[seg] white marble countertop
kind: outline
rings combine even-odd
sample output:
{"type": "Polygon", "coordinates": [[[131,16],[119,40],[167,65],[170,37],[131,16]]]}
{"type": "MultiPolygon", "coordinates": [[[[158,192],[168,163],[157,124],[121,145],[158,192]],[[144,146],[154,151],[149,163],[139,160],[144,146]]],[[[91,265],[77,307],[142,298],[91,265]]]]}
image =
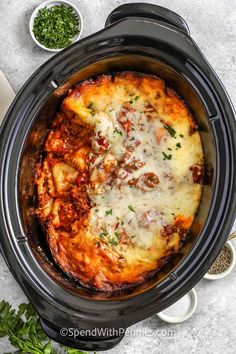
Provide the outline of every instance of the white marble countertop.
{"type": "MultiPolygon", "coordinates": [[[[176,325],[168,325],[160,321],[157,316],[153,316],[133,326],[137,331],[137,336],[128,336],[113,350],[108,351],[109,354],[139,354],[148,353],[152,354],[163,353],[174,354],[180,352],[184,354],[195,353],[203,354],[213,353],[217,354],[223,352],[227,354],[235,353],[236,323],[236,269],[227,278],[217,281],[211,281],[202,280],[195,286],[198,296],[198,305],[194,316],[186,322],[176,325]],[[159,329],[171,329],[175,331],[174,335],[168,336],[160,335],[152,336],[139,334],[159,329]]],[[[153,0],[152,3],[167,7],[183,16],[189,25],[192,36],[200,47],[224,84],[235,106],[236,103],[236,0],[196,0],[192,2],[185,0],[153,0]]],[[[31,12],[42,0],[0,0],[0,22],[1,26],[0,37],[0,68],[6,76],[16,93],[29,76],[43,63],[53,55],[40,49],[32,42],[28,29],[28,23],[31,12]]],[[[70,0],[79,7],[84,18],[84,29],[83,36],[87,36],[102,28],[109,13],[117,6],[128,1],[116,0],[70,0]]],[[[5,299],[15,306],[27,300],[12,276],[0,254],[0,300],[5,299]]],[[[0,340],[0,354],[10,351],[10,344],[5,340],[0,340]]]]}

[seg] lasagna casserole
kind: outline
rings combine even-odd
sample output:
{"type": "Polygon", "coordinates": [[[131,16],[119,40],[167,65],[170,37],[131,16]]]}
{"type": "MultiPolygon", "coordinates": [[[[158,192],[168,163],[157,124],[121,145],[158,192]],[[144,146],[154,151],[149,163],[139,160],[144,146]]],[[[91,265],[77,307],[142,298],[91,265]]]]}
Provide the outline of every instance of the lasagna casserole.
{"type": "Polygon", "coordinates": [[[42,159],[38,164],[36,181],[38,194],[37,214],[46,236],[54,260],[65,273],[77,280],[84,286],[101,291],[111,291],[138,284],[155,272],[167,261],[170,256],[179,251],[192,225],[201,198],[201,183],[203,172],[203,155],[200,137],[196,124],[188,108],[175,92],[156,76],[132,72],[123,72],[112,75],[100,75],[95,79],[82,82],[74,89],[70,90],[52,124],[45,143],[42,159]]]}

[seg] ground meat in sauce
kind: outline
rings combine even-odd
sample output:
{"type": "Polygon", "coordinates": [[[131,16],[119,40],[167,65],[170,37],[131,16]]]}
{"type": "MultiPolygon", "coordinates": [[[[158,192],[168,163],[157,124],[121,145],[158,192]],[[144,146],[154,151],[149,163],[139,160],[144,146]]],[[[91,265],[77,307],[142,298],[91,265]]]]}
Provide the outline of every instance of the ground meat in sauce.
{"type": "Polygon", "coordinates": [[[152,173],[146,173],[142,175],[138,178],[133,178],[128,181],[128,183],[129,185],[137,188],[143,191],[143,192],[147,192],[152,189],[156,187],[159,183],[159,179],[157,175],[156,174],[151,172],[152,173]]]}
{"type": "Polygon", "coordinates": [[[203,165],[197,165],[199,164],[195,165],[194,165],[190,167],[190,170],[192,173],[193,182],[199,184],[201,184],[203,176],[203,170],[204,172],[203,165]]]}
{"type": "Polygon", "coordinates": [[[180,235],[181,239],[181,241],[183,241],[185,240],[187,235],[189,231],[189,229],[182,228],[175,225],[169,224],[171,225],[168,225],[164,226],[161,232],[162,237],[169,239],[169,237],[175,233],[178,233],[180,235]]]}

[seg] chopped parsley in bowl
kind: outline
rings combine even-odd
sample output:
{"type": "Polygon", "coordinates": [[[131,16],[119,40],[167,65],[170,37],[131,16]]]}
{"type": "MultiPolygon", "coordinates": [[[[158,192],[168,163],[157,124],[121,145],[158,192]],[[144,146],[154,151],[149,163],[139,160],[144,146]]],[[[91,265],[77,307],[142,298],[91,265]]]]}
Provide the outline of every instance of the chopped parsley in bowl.
{"type": "Polygon", "coordinates": [[[30,32],[33,39],[37,45],[44,49],[51,51],[59,51],[66,47],[67,47],[77,40],[78,40],[81,34],[82,30],[82,18],[80,13],[76,7],[72,4],[66,1],[59,1],[51,0],[45,2],[36,8],[31,17],[30,22],[30,32]]]}

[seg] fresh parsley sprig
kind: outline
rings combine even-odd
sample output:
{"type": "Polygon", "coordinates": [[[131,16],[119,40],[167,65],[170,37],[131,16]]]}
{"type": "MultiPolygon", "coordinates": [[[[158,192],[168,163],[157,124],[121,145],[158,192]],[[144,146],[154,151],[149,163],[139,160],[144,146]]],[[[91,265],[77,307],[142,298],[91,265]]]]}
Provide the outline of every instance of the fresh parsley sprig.
{"type": "MultiPolygon", "coordinates": [[[[57,354],[57,350],[54,348],[53,343],[50,338],[48,338],[41,328],[38,316],[31,304],[26,304],[24,303],[19,306],[18,310],[13,309],[9,303],[5,301],[0,301],[0,338],[7,337],[13,346],[19,350],[14,353],[23,354],[57,354]]],[[[79,350],[70,348],[68,348],[63,346],[64,353],[69,354],[87,354],[79,350]]]]}

